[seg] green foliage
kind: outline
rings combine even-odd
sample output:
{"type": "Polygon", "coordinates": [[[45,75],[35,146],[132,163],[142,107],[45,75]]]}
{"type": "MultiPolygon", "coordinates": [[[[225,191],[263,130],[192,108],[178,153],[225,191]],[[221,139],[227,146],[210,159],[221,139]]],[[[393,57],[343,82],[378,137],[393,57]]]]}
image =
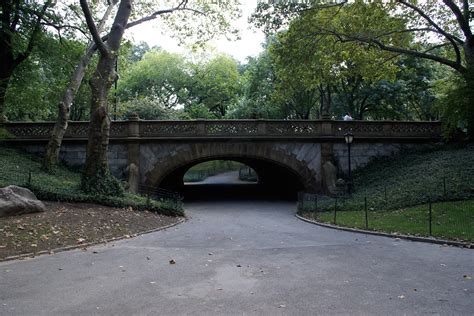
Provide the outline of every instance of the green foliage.
{"type": "MultiPolygon", "coordinates": [[[[381,52],[375,48],[367,47],[357,42],[345,43],[326,31],[330,24],[332,32],[344,32],[348,22],[355,15],[367,14],[367,10],[371,10],[373,14],[378,15],[379,23],[402,23],[398,19],[391,17],[376,5],[360,6],[354,4],[336,8],[321,10],[312,10],[300,15],[291,22],[287,31],[279,33],[276,42],[270,46],[270,52],[274,60],[278,81],[275,97],[285,103],[288,111],[298,118],[309,119],[312,112],[316,115],[329,114],[335,93],[344,99],[342,104],[346,104],[345,112],[352,112],[357,118],[361,118],[368,105],[366,100],[370,95],[369,87],[383,79],[393,80],[396,70],[394,54],[386,52],[381,52]]],[[[352,30],[357,29],[364,32],[372,20],[350,25],[352,30]]],[[[392,41],[398,40],[392,37],[392,41]]]]}
{"type": "Polygon", "coordinates": [[[141,119],[148,120],[175,120],[181,118],[179,110],[174,109],[163,106],[159,99],[154,98],[145,96],[146,97],[139,97],[127,100],[121,103],[122,112],[120,112],[117,114],[125,119],[129,117],[133,113],[137,113],[141,119]]]}
{"type": "Polygon", "coordinates": [[[120,97],[124,100],[130,100],[144,98],[148,98],[154,100],[159,106],[171,108],[179,104],[186,103],[189,96],[188,88],[190,80],[188,66],[183,56],[159,50],[155,50],[145,54],[141,60],[131,65],[123,75],[120,81],[119,90],[120,97]]]}
{"type": "Polygon", "coordinates": [[[10,148],[0,147],[0,164],[2,167],[2,172],[0,172],[0,187],[11,185],[16,185],[28,187],[32,190],[39,199],[55,201],[96,203],[116,207],[131,207],[138,210],[147,210],[166,215],[175,216],[183,216],[184,213],[180,202],[168,200],[152,200],[147,204],[147,198],[129,193],[123,193],[121,197],[93,194],[86,194],[80,190],[81,177],[80,173],[74,172],[59,165],[52,174],[42,171],[40,160],[34,156],[16,151],[10,148]],[[31,172],[31,181],[29,181],[29,175],[31,172]]]}
{"type": "MultiPolygon", "coordinates": [[[[84,49],[84,45],[76,41],[58,38],[49,34],[45,34],[38,39],[36,48],[30,57],[17,68],[10,82],[5,105],[7,117],[13,121],[30,121],[55,120],[57,115],[57,107],[72,72],[84,49]]],[[[81,87],[75,100],[72,112],[71,119],[85,119],[88,114],[88,97],[90,93],[85,82],[81,87]]]]}
{"type": "Polygon", "coordinates": [[[198,62],[190,62],[181,55],[159,50],[154,50],[145,54],[141,60],[130,66],[121,79],[119,87],[119,94],[122,100],[122,112],[127,113],[132,111],[145,114],[143,116],[152,119],[173,118],[173,113],[179,117],[192,119],[201,118],[221,118],[226,114],[227,108],[236,102],[240,89],[240,76],[237,61],[225,55],[218,55],[206,61],[198,62]],[[164,109],[174,109],[168,112],[164,109]],[[181,109],[179,115],[177,109],[181,109]]]}
{"type": "Polygon", "coordinates": [[[468,97],[470,92],[464,81],[459,77],[454,74],[438,81],[436,85],[438,96],[436,104],[441,114],[443,125],[443,131],[445,138],[449,139],[463,137],[468,123],[467,120],[469,109],[471,105],[468,97]]]}
{"type": "Polygon", "coordinates": [[[88,194],[102,196],[122,197],[124,193],[124,190],[120,182],[114,177],[110,173],[109,169],[104,169],[98,162],[98,165],[95,170],[96,170],[96,174],[94,176],[90,177],[83,175],[81,179],[81,190],[88,194]]]}
{"type": "Polygon", "coordinates": [[[194,87],[192,87],[192,94],[198,103],[202,103],[218,118],[222,118],[226,115],[228,107],[235,102],[240,91],[240,76],[237,62],[231,57],[222,54],[216,56],[209,61],[203,64],[198,64],[194,67],[195,71],[194,80],[194,87]]]}
{"type": "Polygon", "coordinates": [[[276,76],[273,63],[266,46],[264,51],[256,57],[250,57],[247,63],[244,67],[244,71],[242,77],[242,86],[243,94],[239,101],[229,108],[228,118],[241,119],[279,119],[285,116],[281,110],[281,106],[276,100],[272,100],[272,96],[275,92],[276,76]]]}

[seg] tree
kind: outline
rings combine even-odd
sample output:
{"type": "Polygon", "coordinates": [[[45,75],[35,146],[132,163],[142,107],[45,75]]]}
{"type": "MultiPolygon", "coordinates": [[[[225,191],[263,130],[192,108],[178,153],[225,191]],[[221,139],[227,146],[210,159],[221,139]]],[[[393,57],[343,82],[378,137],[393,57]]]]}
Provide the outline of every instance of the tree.
{"type": "MultiPolygon", "coordinates": [[[[132,12],[133,0],[120,0],[114,21],[106,38],[101,37],[88,4],[87,0],[80,0],[81,7],[85,17],[89,31],[99,52],[99,59],[95,72],[90,81],[91,91],[91,119],[89,129],[89,136],[87,148],[85,168],[82,179],[82,189],[86,192],[110,195],[121,194],[120,186],[109,173],[107,155],[110,126],[110,119],[108,115],[108,104],[107,100],[110,89],[116,77],[114,67],[121,44],[123,35],[126,28],[148,21],[166,13],[172,13],[176,12],[179,18],[184,18],[189,14],[188,18],[190,19],[188,26],[195,27],[192,22],[196,15],[209,18],[201,18],[209,26],[208,30],[197,29],[198,38],[203,38],[209,35],[208,31],[221,32],[227,29],[229,25],[225,17],[226,10],[233,9],[234,1],[220,2],[211,5],[205,1],[194,1],[195,7],[190,6],[189,0],[182,0],[177,7],[156,11],[134,22],[128,22],[132,12]]],[[[180,31],[190,31],[186,26],[181,25],[180,31]]],[[[177,23],[172,17],[170,23],[177,23]]]]}
{"type": "Polygon", "coordinates": [[[48,0],[41,4],[36,1],[24,1],[2,0],[0,7],[0,84],[0,123],[7,120],[4,111],[4,106],[8,87],[13,74],[16,68],[29,57],[37,42],[38,37],[44,30],[42,23],[47,14],[53,14],[51,11],[56,1],[48,0]]]}
{"type": "Polygon", "coordinates": [[[196,64],[194,68],[193,77],[193,84],[189,86],[189,90],[195,104],[202,104],[217,118],[224,118],[229,107],[237,101],[238,94],[240,93],[240,75],[238,69],[238,63],[232,57],[221,54],[213,58],[208,62],[196,64]]]}
{"type": "Polygon", "coordinates": [[[121,98],[126,101],[147,98],[154,101],[163,108],[172,108],[178,105],[184,106],[189,100],[189,86],[191,82],[191,70],[189,64],[182,55],[161,50],[154,50],[145,54],[142,59],[129,67],[121,79],[119,94],[121,98]]]}
{"type": "MultiPolygon", "coordinates": [[[[356,113],[358,118],[363,117],[367,96],[359,93],[362,88],[372,85],[380,80],[393,78],[396,68],[394,64],[394,53],[381,53],[372,48],[367,48],[357,43],[342,43],[335,38],[317,34],[321,25],[330,23],[337,30],[348,27],[342,22],[355,12],[348,7],[338,8],[334,7],[323,10],[314,10],[306,11],[290,22],[288,30],[279,32],[274,43],[270,48],[275,64],[276,71],[280,82],[277,86],[277,93],[297,117],[301,119],[308,119],[312,111],[323,117],[329,117],[335,95],[345,95],[349,112],[356,113]]],[[[397,19],[387,16],[383,16],[383,23],[398,23],[397,19]]],[[[394,37],[391,41],[398,41],[403,39],[394,37]]]]}
{"type": "MultiPolygon", "coordinates": [[[[60,38],[54,34],[47,32],[40,35],[37,40],[37,43],[29,58],[17,67],[11,79],[5,101],[5,112],[8,118],[13,121],[17,121],[21,120],[28,121],[54,120],[57,114],[55,104],[61,95],[66,86],[69,79],[69,73],[74,69],[76,60],[82,55],[84,48],[84,44],[78,41],[65,38],[60,38]]],[[[81,88],[81,92],[75,102],[76,108],[84,108],[86,105],[86,100],[89,94],[84,84],[81,88]]]]}
{"type": "MultiPolygon", "coordinates": [[[[192,38],[195,33],[198,35],[194,37],[196,43],[207,40],[211,34],[226,33],[230,26],[228,21],[236,17],[239,13],[235,9],[238,0],[220,2],[213,4],[209,4],[205,1],[197,0],[193,1],[187,0],[183,0],[177,3],[171,0],[164,2],[170,4],[169,8],[154,10],[157,4],[152,1],[141,0],[135,3],[136,7],[134,12],[142,17],[128,23],[128,19],[124,29],[128,28],[162,17],[170,28],[174,30],[179,39],[185,37],[192,38]],[[183,20],[188,20],[186,25],[179,24],[183,20]],[[199,31],[193,33],[192,29],[199,29],[199,31]]],[[[43,168],[50,171],[57,160],[63,136],[67,128],[67,123],[72,102],[79,86],[84,76],[85,71],[95,51],[101,47],[99,40],[103,43],[109,42],[110,33],[100,37],[100,31],[111,11],[118,2],[118,0],[107,1],[108,5],[105,11],[104,16],[96,29],[96,36],[93,36],[93,42],[88,48],[78,64],[70,79],[70,83],[64,94],[63,98],[59,105],[59,110],[58,119],[51,138],[48,144],[47,150],[43,164],[43,168]]],[[[88,23],[89,29],[94,21],[92,14],[89,9],[90,16],[87,20],[91,23],[88,23]]],[[[81,1],[81,7],[88,5],[86,1],[81,1]]]]}
{"type": "Polygon", "coordinates": [[[239,101],[235,103],[229,110],[229,117],[237,119],[278,119],[286,117],[281,111],[281,107],[276,100],[272,100],[272,97],[275,92],[275,87],[277,80],[272,60],[268,51],[268,43],[264,47],[265,50],[256,57],[249,57],[247,63],[244,68],[241,81],[243,93],[239,101]]]}
{"type": "MultiPolygon", "coordinates": [[[[59,102],[57,119],[49,141],[47,145],[45,154],[42,165],[42,168],[47,171],[51,172],[58,159],[62,140],[67,129],[71,110],[71,106],[89,65],[95,53],[98,46],[94,41],[90,41],[85,50],[84,54],[80,59],[71,75],[67,86],[59,102]]],[[[95,30],[98,35],[103,30],[112,12],[112,11],[118,0],[108,1],[108,5],[102,18],[95,30]]]]}
{"type": "MultiPolygon", "coordinates": [[[[341,29],[331,23],[325,23],[316,27],[312,35],[332,37],[342,43],[358,43],[384,51],[411,56],[432,61],[446,66],[450,68],[463,78],[465,87],[464,91],[469,104],[467,112],[468,135],[472,141],[474,137],[474,38],[472,26],[473,8],[468,1],[462,0],[414,1],[399,0],[391,2],[379,0],[368,3],[361,0],[357,0],[352,4],[346,5],[354,10],[354,14],[343,21],[346,27],[341,29]],[[380,17],[387,14],[399,18],[407,23],[389,23],[381,24],[380,17]],[[408,42],[394,42],[390,40],[395,36],[405,36],[410,35],[412,40],[408,42]],[[448,50],[448,54],[439,54],[438,47],[443,47],[448,50]]],[[[319,7],[303,6],[305,7],[272,6],[262,2],[258,7],[253,19],[257,25],[269,29],[281,27],[283,21],[294,16],[319,7]]]]}

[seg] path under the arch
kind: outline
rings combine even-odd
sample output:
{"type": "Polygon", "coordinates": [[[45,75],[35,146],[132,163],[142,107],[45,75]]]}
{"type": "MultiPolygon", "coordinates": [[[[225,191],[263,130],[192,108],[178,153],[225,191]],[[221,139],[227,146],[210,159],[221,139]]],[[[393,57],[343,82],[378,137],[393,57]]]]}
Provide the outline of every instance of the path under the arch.
{"type": "Polygon", "coordinates": [[[229,172],[225,172],[211,176],[208,177],[201,181],[197,182],[185,182],[185,185],[193,186],[208,185],[230,184],[237,185],[243,185],[256,184],[256,182],[244,181],[239,179],[239,171],[227,171],[229,172]]]}
{"type": "Polygon", "coordinates": [[[420,314],[471,315],[474,308],[474,281],[466,276],[474,276],[474,250],[464,249],[371,236],[322,228],[300,221],[294,216],[295,204],[287,202],[250,201],[210,201],[190,203],[186,207],[190,218],[187,222],[167,230],[109,244],[92,247],[86,251],[80,250],[42,256],[29,260],[0,263],[0,315],[184,315],[326,315],[333,314],[356,315],[416,315],[420,314]],[[172,258],[176,263],[170,264],[172,258]]]}

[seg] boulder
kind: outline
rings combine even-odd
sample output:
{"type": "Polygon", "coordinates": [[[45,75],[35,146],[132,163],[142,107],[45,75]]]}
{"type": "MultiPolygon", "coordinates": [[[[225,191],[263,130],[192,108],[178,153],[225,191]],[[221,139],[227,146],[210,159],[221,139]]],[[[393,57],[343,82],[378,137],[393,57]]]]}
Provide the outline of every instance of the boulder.
{"type": "Polygon", "coordinates": [[[44,204],[36,198],[36,196],[28,189],[12,185],[4,188],[0,188],[0,217],[5,216],[18,215],[27,213],[42,212],[46,209],[44,204]]]}

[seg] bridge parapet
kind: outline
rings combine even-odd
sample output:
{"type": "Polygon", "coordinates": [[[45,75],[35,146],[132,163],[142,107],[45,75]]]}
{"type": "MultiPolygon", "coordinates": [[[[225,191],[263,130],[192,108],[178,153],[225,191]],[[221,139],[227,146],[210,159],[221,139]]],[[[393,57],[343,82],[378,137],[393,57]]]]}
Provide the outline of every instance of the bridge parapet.
{"type": "MultiPolygon", "coordinates": [[[[135,119],[127,121],[116,121],[111,124],[110,139],[127,139],[131,138],[148,139],[168,138],[172,139],[183,138],[263,138],[332,139],[341,139],[346,132],[351,131],[358,139],[439,139],[441,135],[441,124],[437,122],[411,122],[389,121],[341,121],[319,120],[312,121],[294,120],[203,120],[181,121],[144,121],[135,119]]],[[[11,140],[48,140],[54,127],[54,122],[11,122],[3,125],[12,136],[11,140]]],[[[67,140],[83,140],[88,138],[88,122],[70,122],[65,138],[67,140]]]]}

